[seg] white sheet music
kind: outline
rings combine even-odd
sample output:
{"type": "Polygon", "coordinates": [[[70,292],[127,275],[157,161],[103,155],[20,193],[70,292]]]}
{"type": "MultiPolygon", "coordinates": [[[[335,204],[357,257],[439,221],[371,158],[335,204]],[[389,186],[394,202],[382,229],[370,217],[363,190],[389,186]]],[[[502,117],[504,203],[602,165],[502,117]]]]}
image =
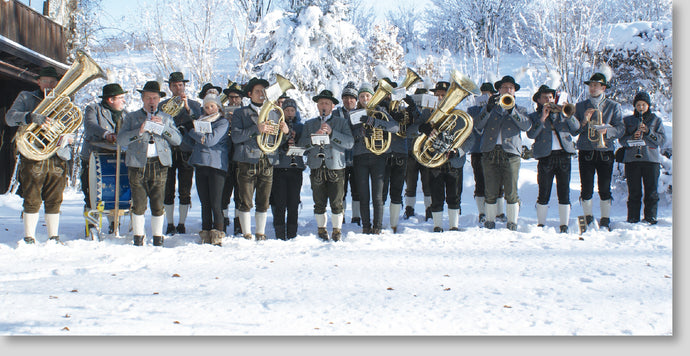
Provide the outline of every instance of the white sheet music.
{"type": "Polygon", "coordinates": [[[152,133],[155,134],[161,135],[164,129],[164,125],[163,125],[149,120],[147,121],[146,121],[144,126],[144,130],[152,133]]]}
{"type": "Polygon", "coordinates": [[[422,94],[422,105],[420,106],[427,108],[435,108],[438,104],[438,99],[436,96],[427,94],[422,94]]]}
{"type": "Polygon", "coordinates": [[[301,147],[294,146],[290,146],[286,154],[288,156],[303,156],[304,152],[305,152],[305,148],[301,147]]]}
{"type": "Polygon", "coordinates": [[[193,121],[194,126],[194,130],[199,133],[205,134],[210,133],[212,133],[212,126],[211,122],[196,120],[193,121]]]}
{"type": "Polygon", "coordinates": [[[642,139],[636,140],[632,139],[634,140],[628,140],[627,142],[627,146],[632,147],[637,147],[646,146],[646,142],[643,140],[642,139]]]}
{"type": "Polygon", "coordinates": [[[311,141],[313,145],[326,145],[330,143],[329,135],[325,134],[312,134],[311,137],[311,141]]]}
{"type": "Polygon", "coordinates": [[[266,101],[273,102],[277,101],[277,100],[282,94],[282,90],[280,87],[279,83],[276,83],[265,89],[266,99],[265,97],[266,101]]]}
{"type": "Polygon", "coordinates": [[[352,124],[352,125],[356,125],[360,123],[361,123],[361,118],[362,116],[366,116],[366,110],[364,109],[357,109],[359,110],[354,110],[350,112],[350,120],[352,124]]]}
{"type": "Polygon", "coordinates": [[[391,94],[391,101],[399,101],[403,100],[406,96],[406,88],[402,87],[397,87],[399,88],[394,88],[392,93],[391,94]]]}

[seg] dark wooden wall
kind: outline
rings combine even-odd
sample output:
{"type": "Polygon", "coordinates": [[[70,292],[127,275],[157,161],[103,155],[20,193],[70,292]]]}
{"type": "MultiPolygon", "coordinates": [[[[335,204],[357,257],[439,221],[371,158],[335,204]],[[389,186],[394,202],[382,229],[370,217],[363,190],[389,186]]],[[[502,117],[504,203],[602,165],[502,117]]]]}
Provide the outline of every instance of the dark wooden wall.
{"type": "Polygon", "coordinates": [[[65,44],[65,31],[63,27],[25,5],[17,1],[13,0],[7,2],[3,0],[0,3],[0,35],[20,44],[34,51],[61,62],[65,62],[67,58],[67,54],[65,44]]]}

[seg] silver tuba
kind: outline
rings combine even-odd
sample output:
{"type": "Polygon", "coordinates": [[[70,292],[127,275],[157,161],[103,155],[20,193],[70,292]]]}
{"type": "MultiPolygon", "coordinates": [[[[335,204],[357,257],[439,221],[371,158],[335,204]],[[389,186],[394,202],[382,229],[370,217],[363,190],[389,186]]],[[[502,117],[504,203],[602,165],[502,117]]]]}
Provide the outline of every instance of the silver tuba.
{"type": "Polygon", "coordinates": [[[40,126],[33,123],[20,127],[15,136],[18,151],[25,157],[32,160],[44,160],[52,156],[59,148],[59,138],[63,135],[72,133],[78,130],[82,123],[82,114],[78,107],[71,101],[70,97],[85,85],[96,78],[106,78],[106,74],[91,57],[81,50],[77,50],[75,61],[56,86],[38,105],[33,112],[48,117],[50,122],[40,126]]]}

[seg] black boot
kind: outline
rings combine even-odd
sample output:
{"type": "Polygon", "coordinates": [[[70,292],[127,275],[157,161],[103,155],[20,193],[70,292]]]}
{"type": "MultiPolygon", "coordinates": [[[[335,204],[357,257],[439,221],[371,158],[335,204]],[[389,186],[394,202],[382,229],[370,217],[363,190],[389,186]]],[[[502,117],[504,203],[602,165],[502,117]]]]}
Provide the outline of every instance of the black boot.
{"type": "Polygon", "coordinates": [[[176,229],[177,233],[184,234],[186,233],[186,229],[184,224],[178,224],[177,228],[176,229]]]}
{"type": "Polygon", "coordinates": [[[358,225],[359,226],[361,226],[361,218],[359,217],[352,217],[351,222],[352,223],[354,223],[358,225]]]}
{"type": "Polygon", "coordinates": [[[328,233],[326,228],[324,227],[319,227],[318,230],[318,237],[320,238],[324,241],[328,241],[329,239],[328,233]]]}
{"type": "Polygon", "coordinates": [[[49,239],[49,241],[53,241],[59,243],[61,243],[61,241],[59,237],[60,236],[51,236],[49,239]]]}
{"type": "Polygon", "coordinates": [[[443,232],[444,230],[440,227],[434,227],[433,230],[433,232],[443,232]]]}
{"type": "Polygon", "coordinates": [[[136,235],[133,238],[133,242],[134,246],[143,246],[144,238],[144,236],[136,235]]]}
{"type": "Polygon", "coordinates": [[[645,201],[644,210],[644,220],[651,224],[652,225],[656,224],[657,211],[658,199],[657,201],[651,202],[645,201]]]}
{"type": "Polygon", "coordinates": [[[605,228],[610,231],[611,230],[610,225],[610,219],[607,217],[602,217],[601,219],[600,217],[599,225],[601,228],[605,228]]]}
{"type": "Polygon", "coordinates": [[[410,206],[406,206],[405,211],[403,217],[406,220],[415,215],[415,213],[414,208],[410,206]]]}
{"type": "Polygon", "coordinates": [[[590,225],[594,221],[594,217],[591,215],[586,215],[585,217],[586,225],[590,225]]]}
{"type": "Polygon", "coordinates": [[[625,220],[629,223],[636,223],[640,221],[640,204],[638,203],[631,203],[629,200],[627,203],[627,220],[625,220]]]}
{"type": "Polygon", "coordinates": [[[341,229],[333,228],[332,233],[332,240],[335,242],[340,241],[342,237],[341,229]]]}
{"type": "Polygon", "coordinates": [[[233,220],[234,235],[241,236],[243,235],[241,226],[240,222],[239,217],[235,217],[233,220]]]}
{"type": "Polygon", "coordinates": [[[561,225],[560,228],[560,232],[563,233],[568,233],[568,226],[566,225],[561,225]]]}
{"type": "Polygon", "coordinates": [[[164,236],[154,236],[153,239],[153,246],[163,246],[164,240],[164,236]]]}
{"type": "Polygon", "coordinates": [[[484,222],[484,227],[488,229],[495,229],[495,222],[493,221],[488,221],[488,220],[484,222]]]}
{"type": "Polygon", "coordinates": [[[166,233],[164,234],[168,235],[172,235],[171,236],[175,234],[176,230],[174,224],[170,224],[170,222],[167,226],[166,233]]]}
{"type": "Polygon", "coordinates": [[[35,244],[36,242],[36,240],[32,237],[25,237],[24,240],[26,244],[35,244]]]}
{"type": "Polygon", "coordinates": [[[284,225],[274,225],[275,234],[276,238],[282,240],[286,240],[286,226],[284,225]]]}
{"type": "Polygon", "coordinates": [[[429,221],[428,220],[433,218],[431,210],[431,208],[429,207],[426,208],[425,217],[425,221],[429,221]]]}

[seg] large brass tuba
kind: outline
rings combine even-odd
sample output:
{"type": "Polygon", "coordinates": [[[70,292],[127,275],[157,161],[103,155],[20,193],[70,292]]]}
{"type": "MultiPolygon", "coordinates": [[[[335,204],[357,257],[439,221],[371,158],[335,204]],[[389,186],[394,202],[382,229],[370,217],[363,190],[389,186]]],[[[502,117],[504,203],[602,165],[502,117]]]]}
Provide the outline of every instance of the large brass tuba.
{"type": "Polygon", "coordinates": [[[596,108],[592,115],[592,116],[588,122],[588,138],[592,143],[597,142],[596,148],[605,148],[606,145],[603,133],[599,133],[595,126],[599,126],[603,125],[603,120],[601,111],[596,108]],[[593,118],[596,114],[596,119],[593,118]]]}
{"type": "Polygon", "coordinates": [[[106,73],[98,66],[94,60],[81,50],[77,50],[75,61],[56,86],[38,105],[33,112],[48,117],[50,122],[40,126],[33,123],[20,127],[15,136],[18,151],[25,157],[32,160],[43,160],[52,156],[59,148],[59,138],[63,135],[72,133],[78,130],[82,123],[82,113],[76,105],[70,101],[70,97],[89,82],[97,78],[106,78],[106,73]]]}
{"type": "MultiPolygon", "coordinates": [[[[401,85],[403,87],[407,90],[411,86],[416,83],[422,81],[422,78],[414,71],[408,67],[406,70],[406,75],[401,85]]],[[[399,131],[395,134],[403,138],[407,137],[406,131],[407,127],[410,123],[410,119],[409,114],[406,109],[403,112],[404,118],[399,124],[399,131]]],[[[389,112],[395,112],[400,110],[400,106],[401,102],[396,100],[397,101],[391,101],[389,108],[389,112]]]]}
{"type": "MultiPolygon", "coordinates": [[[[433,112],[427,122],[431,124],[432,128],[439,132],[451,131],[456,127],[458,119],[464,120],[464,126],[461,130],[455,131],[451,147],[451,149],[459,148],[470,135],[473,127],[473,122],[471,116],[461,110],[454,109],[464,98],[471,94],[478,96],[481,94],[475,83],[470,79],[456,70],[451,71],[451,85],[444,99],[433,112]]],[[[415,141],[413,148],[413,153],[418,162],[427,167],[432,168],[440,166],[446,162],[448,158],[445,152],[439,152],[433,148],[434,141],[438,137],[428,137],[422,133],[415,141]]]]}
{"type": "MultiPolygon", "coordinates": [[[[266,154],[274,152],[279,146],[283,137],[283,133],[279,127],[281,122],[285,122],[285,116],[281,107],[270,101],[267,98],[264,102],[259,113],[257,124],[264,123],[270,126],[270,132],[266,133],[261,133],[257,138],[257,142],[260,149],[266,154]],[[267,119],[269,115],[274,110],[278,111],[280,115],[280,118],[277,123],[267,119]]],[[[276,83],[273,85],[278,85],[282,93],[285,93],[287,90],[296,88],[288,79],[276,73],[276,83]]]]}
{"type": "MultiPolygon", "coordinates": [[[[364,137],[365,146],[368,150],[376,155],[380,155],[386,152],[390,146],[392,138],[392,133],[376,128],[371,128],[371,138],[367,137],[364,137]]],[[[376,106],[388,95],[392,94],[393,88],[386,80],[381,79],[378,83],[378,88],[368,103],[366,108],[368,116],[381,120],[388,121],[388,117],[385,113],[376,110],[376,106]]]]}

